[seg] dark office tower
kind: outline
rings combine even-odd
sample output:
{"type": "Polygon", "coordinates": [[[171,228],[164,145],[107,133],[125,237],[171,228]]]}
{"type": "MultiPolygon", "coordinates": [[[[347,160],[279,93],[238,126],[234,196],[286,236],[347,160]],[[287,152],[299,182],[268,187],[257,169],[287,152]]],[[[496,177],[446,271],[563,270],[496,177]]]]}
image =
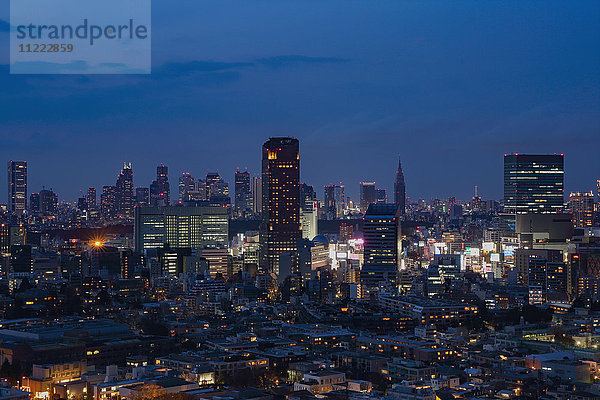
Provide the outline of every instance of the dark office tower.
{"type": "Polygon", "coordinates": [[[195,192],[195,180],[189,172],[184,172],[179,179],[178,192],[178,203],[182,203],[185,201],[189,200],[188,193],[195,192]]]}
{"type": "Polygon", "coordinates": [[[208,189],[208,195],[209,199],[221,198],[229,196],[229,187],[227,183],[222,178],[217,172],[211,172],[206,175],[206,185],[208,189]]]}
{"type": "Polygon", "coordinates": [[[557,213],[562,211],[564,199],[564,155],[540,155],[512,154],[504,156],[504,202],[505,212],[509,214],[522,214],[557,213]]]}
{"type": "Polygon", "coordinates": [[[135,202],[137,207],[148,207],[150,201],[149,188],[143,187],[138,187],[136,188],[135,197],[135,202]]]}
{"type": "Polygon", "coordinates": [[[401,257],[401,240],[400,209],[397,204],[370,204],[364,218],[364,263],[360,274],[362,289],[368,293],[376,292],[380,284],[389,285],[395,294],[397,289],[396,285],[401,257]]]}
{"type": "Polygon", "coordinates": [[[209,192],[208,187],[205,180],[201,179],[197,179],[196,184],[197,197],[199,201],[204,201],[209,199],[209,192]]]}
{"type": "Polygon", "coordinates": [[[45,216],[50,216],[54,215],[58,208],[58,195],[51,190],[44,189],[39,192],[40,200],[40,212],[45,216]]]}
{"type": "Polygon", "coordinates": [[[116,194],[117,190],[116,186],[111,185],[107,186],[103,186],[103,190],[101,196],[101,213],[103,218],[108,221],[114,219],[116,215],[116,194]]]}
{"type": "Polygon", "coordinates": [[[32,193],[30,196],[30,201],[29,205],[30,211],[34,213],[40,211],[40,194],[38,193],[32,193]]]}
{"type": "Polygon", "coordinates": [[[252,198],[253,212],[257,215],[262,212],[262,177],[252,177],[252,198]]]}
{"type": "Polygon", "coordinates": [[[120,217],[129,219],[134,217],[134,205],[133,182],[133,172],[131,167],[131,163],[124,163],[124,166],[117,180],[116,187],[116,199],[115,197],[117,214],[120,217]]]}
{"type": "Polygon", "coordinates": [[[10,161],[8,164],[8,211],[18,215],[22,214],[27,208],[27,161],[10,161]]]}
{"type": "Polygon", "coordinates": [[[377,194],[375,184],[375,182],[360,182],[360,207],[363,212],[367,210],[370,204],[373,204],[377,202],[377,194]]]}
{"type": "Polygon", "coordinates": [[[313,186],[302,183],[300,187],[300,219],[302,235],[303,238],[311,240],[318,235],[318,205],[316,195],[313,186]]]}
{"type": "Polygon", "coordinates": [[[245,217],[251,212],[252,208],[252,199],[250,179],[250,175],[248,171],[243,172],[235,171],[235,212],[238,217],[245,217]]]}
{"type": "Polygon", "coordinates": [[[385,204],[388,203],[387,193],[385,189],[377,189],[377,203],[381,203],[385,204]]]}
{"type": "Polygon", "coordinates": [[[324,199],[326,211],[326,216],[328,220],[338,219],[343,218],[344,214],[345,202],[344,185],[328,185],[324,187],[324,199]]]}
{"type": "Polygon", "coordinates": [[[216,172],[208,172],[206,176],[206,183],[209,187],[213,184],[221,180],[221,176],[216,172]]]}
{"type": "Polygon", "coordinates": [[[95,209],[97,205],[97,198],[96,189],[93,187],[89,187],[87,193],[86,198],[87,204],[90,209],[95,209]]]}
{"type": "Polygon", "coordinates": [[[79,198],[78,199],[77,206],[78,210],[83,211],[87,210],[88,208],[87,202],[85,197],[81,197],[79,198]]]}
{"type": "Polygon", "coordinates": [[[582,193],[576,192],[578,193],[571,193],[569,197],[568,207],[571,214],[572,214],[573,227],[589,227],[593,226],[595,221],[594,202],[594,196],[592,192],[582,193]]]}
{"type": "Polygon", "coordinates": [[[398,164],[398,168],[396,173],[396,177],[394,187],[394,203],[399,205],[401,215],[405,214],[405,208],[406,196],[404,175],[401,164],[401,161],[399,157],[398,164]]]}
{"type": "Polygon", "coordinates": [[[299,142],[296,138],[282,137],[278,138],[271,138],[262,146],[262,193],[263,199],[261,233],[261,266],[267,270],[279,274],[279,257],[284,253],[297,251],[297,240],[301,237],[300,222],[300,194],[299,171],[299,142]]]}
{"type": "Polygon", "coordinates": [[[150,206],[165,206],[170,204],[170,188],[168,180],[168,167],[162,164],[157,167],[157,177],[150,186],[150,206]]]}
{"type": "Polygon", "coordinates": [[[313,203],[317,201],[316,194],[315,190],[314,190],[313,186],[302,183],[300,186],[300,200],[301,208],[307,211],[312,211],[314,205],[313,203]]]}

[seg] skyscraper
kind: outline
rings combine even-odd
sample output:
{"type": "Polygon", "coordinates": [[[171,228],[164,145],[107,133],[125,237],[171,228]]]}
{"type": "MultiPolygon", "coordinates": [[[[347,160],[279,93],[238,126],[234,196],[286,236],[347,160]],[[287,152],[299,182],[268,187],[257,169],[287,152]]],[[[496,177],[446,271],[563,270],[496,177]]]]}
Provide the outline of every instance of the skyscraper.
{"type": "Polygon", "coordinates": [[[377,195],[377,203],[381,203],[385,204],[388,203],[388,199],[386,190],[384,189],[377,189],[376,193],[377,195]]]}
{"type": "Polygon", "coordinates": [[[170,204],[170,188],[168,180],[168,167],[162,164],[157,167],[157,178],[151,183],[150,188],[150,204],[153,206],[165,206],[170,204]]]}
{"type": "Polygon", "coordinates": [[[128,219],[133,218],[134,201],[133,186],[133,173],[131,163],[125,163],[117,179],[116,186],[116,192],[115,196],[116,210],[119,217],[128,219]]]}
{"type": "Polygon", "coordinates": [[[568,202],[569,209],[572,215],[573,227],[589,227],[593,226],[595,221],[594,204],[594,196],[592,192],[582,193],[576,192],[578,193],[571,193],[569,197],[569,204],[568,202]]]}
{"type": "Polygon", "coordinates": [[[108,185],[103,187],[103,189],[100,200],[101,202],[101,214],[104,219],[108,221],[113,220],[116,214],[116,186],[108,185]]]}
{"type": "Polygon", "coordinates": [[[368,209],[369,205],[377,202],[377,194],[375,184],[375,182],[360,182],[360,209],[364,212],[368,209]]]}
{"type": "Polygon", "coordinates": [[[394,203],[399,205],[400,213],[402,216],[405,212],[406,195],[405,188],[405,181],[400,158],[399,156],[398,163],[398,168],[396,173],[396,177],[394,187],[394,203]]]}
{"type": "Polygon", "coordinates": [[[93,187],[89,187],[86,196],[86,203],[87,201],[88,208],[92,209],[96,208],[97,204],[97,198],[96,189],[93,187]]]}
{"type": "Polygon", "coordinates": [[[251,212],[252,208],[252,200],[250,180],[250,175],[248,171],[243,172],[237,171],[235,173],[235,212],[238,217],[243,217],[247,215],[251,212]]]}
{"type": "Polygon", "coordinates": [[[261,253],[261,266],[267,270],[279,274],[279,258],[283,253],[296,251],[298,239],[300,238],[300,194],[299,171],[299,142],[296,138],[284,137],[271,138],[262,146],[262,196],[261,253]]]}
{"type": "Polygon", "coordinates": [[[195,180],[189,172],[184,172],[179,179],[178,194],[178,202],[181,203],[190,199],[187,193],[194,192],[196,188],[195,180]]]}
{"type": "Polygon", "coordinates": [[[326,209],[327,219],[331,220],[343,218],[344,215],[345,201],[344,185],[328,185],[324,187],[324,200],[326,209]]]}
{"type": "Polygon", "coordinates": [[[505,212],[511,214],[538,214],[557,213],[562,211],[564,203],[564,155],[545,155],[511,154],[504,156],[504,202],[505,212]]]}
{"type": "Polygon", "coordinates": [[[364,218],[364,262],[360,276],[363,291],[374,292],[382,282],[390,285],[392,289],[396,288],[397,276],[399,270],[401,258],[401,238],[400,213],[399,204],[370,204],[364,218]]]}
{"type": "MultiPolygon", "coordinates": [[[[208,188],[209,193],[208,193],[210,201],[220,201],[222,202],[224,198],[229,198],[229,187],[228,183],[223,180],[219,173],[215,172],[209,172],[206,176],[206,184],[208,188]]],[[[229,200],[226,201],[229,203],[229,200]]]]}
{"type": "Polygon", "coordinates": [[[22,214],[27,208],[27,161],[10,161],[8,164],[8,209],[9,211],[18,215],[22,214]]]}
{"type": "Polygon", "coordinates": [[[136,190],[135,194],[135,198],[136,206],[139,207],[148,207],[150,202],[149,189],[150,188],[144,187],[137,187],[136,190]]]}
{"type": "Polygon", "coordinates": [[[39,192],[40,200],[40,212],[45,216],[53,216],[58,208],[58,195],[51,190],[44,189],[39,192]]]}
{"type": "Polygon", "coordinates": [[[253,210],[254,214],[259,215],[262,211],[262,177],[252,177],[252,200],[253,210]]]}
{"type": "Polygon", "coordinates": [[[300,218],[302,234],[302,238],[311,240],[317,236],[318,232],[318,211],[316,195],[313,187],[304,183],[300,187],[300,218]]]}

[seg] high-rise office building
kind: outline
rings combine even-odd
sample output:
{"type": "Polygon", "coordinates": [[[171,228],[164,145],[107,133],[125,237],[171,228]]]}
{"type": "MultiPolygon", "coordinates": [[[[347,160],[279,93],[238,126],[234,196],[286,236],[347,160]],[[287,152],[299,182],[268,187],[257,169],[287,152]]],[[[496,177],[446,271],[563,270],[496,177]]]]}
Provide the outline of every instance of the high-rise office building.
{"type": "Polygon", "coordinates": [[[170,188],[168,178],[168,167],[162,164],[157,167],[157,178],[151,183],[150,188],[150,206],[166,206],[170,204],[170,188]]]}
{"type": "Polygon", "coordinates": [[[18,215],[22,214],[27,208],[27,161],[10,161],[8,164],[8,211],[9,211],[18,215]]]}
{"type": "Polygon", "coordinates": [[[206,183],[208,190],[209,199],[211,202],[222,203],[223,205],[230,204],[229,191],[229,185],[218,173],[214,172],[209,172],[206,177],[206,183]]]}
{"type": "Polygon", "coordinates": [[[133,173],[131,163],[125,163],[117,179],[116,186],[115,204],[118,217],[129,219],[133,217],[134,202],[133,185],[133,173]]]}
{"type": "Polygon", "coordinates": [[[511,154],[504,156],[504,202],[505,212],[509,214],[521,214],[558,213],[562,211],[564,203],[564,155],[545,155],[511,154]]]}
{"type": "Polygon", "coordinates": [[[569,197],[568,207],[572,217],[573,227],[589,227],[593,226],[595,221],[594,200],[593,192],[583,193],[576,192],[578,193],[571,193],[569,197]]]}
{"type": "Polygon", "coordinates": [[[381,283],[391,286],[392,290],[396,287],[397,279],[401,258],[401,238],[400,209],[397,204],[370,204],[364,217],[364,263],[360,274],[362,289],[369,293],[375,292],[381,283]]]}
{"type": "Polygon", "coordinates": [[[241,217],[245,217],[251,212],[252,208],[252,197],[251,190],[250,175],[248,171],[241,172],[236,170],[235,175],[235,212],[236,216],[241,217]]]}
{"type": "Polygon", "coordinates": [[[105,220],[109,221],[115,218],[117,210],[116,209],[116,186],[112,185],[107,185],[103,187],[102,193],[100,198],[101,206],[101,215],[105,220]]]}
{"type": "Polygon", "coordinates": [[[388,199],[386,190],[384,189],[377,189],[376,194],[377,194],[377,198],[376,202],[385,204],[388,203],[388,199]]]}
{"type": "Polygon", "coordinates": [[[196,185],[195,180],[189,172],[184,172],[179,179],[178,194],[178,203],[182,203],[189,200],[189,193],[196,191],[196,185]]]}
{"type": "Polygon", "coordinates": [[[317,236],[318,232],[318,205],[315,192],[313,187],[304,183],[302,183],[300,187],[300,219],[302,234],[302,238],[311,240],[317,236]]]}
{"type": "Polygon", "coordinates": [[[328,185],[324,187],[324,199],[326,211],[326,217],[330,220],[343,218],[344,214],[345,205],[345,200],[344,185],[328,185]]]}
{"type": "Polygon", "coordinates": [[[97,196],[96,189],[93,187],[89,187],[86,196],[86,201],[89,208],[94,209],[96,208],[97,204],[97,196]]]}
{"type": "Polygon", "coordinates": [[[375,182],[360,182],[360,209],[364,212],[368,209],[369,205],[377,202],[377,193],[375,185],[375,182]]]}
{"type": "Polygon", "coordinates": [[[135,193],[135,203],[137,207],[148,207],[150,202],[150,199],[149,188],[145,187],[137,187],[135,193]]]}
{"type": "Polygon", "coordinates": [[[262,177],[252,177],[252,200],[253,210],[254,214],[259,215],[262,211],[262,177]]]}
{"type": "Polygon", "coordinates": [[[40,211],[40,194],[38,193],[31,193],[30,198],[29,205],[29,209],[32,213],[36,213],[40,211]]]}
{"type": "Polygon", "coordinates": [[[405,214],[406,202],[406,192],[404,175],[401,163],[400,157],[399,156],[398,164],[398,168],[396,173],[396,177],[394,185],[394,202],[399,205],[401,215],[405,214]]]}
{"type": "Polygon", "coordinates": [[[297,251],[297,240],[301,237],[300,222],[300,193],[299,170],[299,142],[296,138],[285,137],[269,138],[262,148],[262,199],[261,248],[261,266],[267,270],[279,274],[279,257],[284,253],[297,251]]]}
{"type": "Polygon", "coordinates": [[[52,191],[52,189],[46,190],[48,189],[44,189],[39,192],[40,198],[40,212],[45,216],[53,216],[58,209],[58,195],[52,191]]]}
{"type": "Polygon", "coordinates": [[[211,248],[226,248],[228,243],[228,219],[227,210],[222,207],[193,207],[167,206],[165,207],[137,207],[135,213],[135,224],[134,228],[135,246],[136,251],[140,252],[152,248],[162,248],[165,244],[175,248],[190,248],[194,249],[211,248]]]}

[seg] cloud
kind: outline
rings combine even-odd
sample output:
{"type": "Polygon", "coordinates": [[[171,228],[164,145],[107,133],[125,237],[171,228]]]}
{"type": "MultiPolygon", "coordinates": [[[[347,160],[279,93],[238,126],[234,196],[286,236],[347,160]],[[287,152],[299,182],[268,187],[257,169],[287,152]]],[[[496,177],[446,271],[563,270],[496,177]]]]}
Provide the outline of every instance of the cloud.
{"type": "Polygon", "coordinates": [[[348,61],[347,59],[332,57],[315,57],[300,55],[284,55],[280,56],[276,56],[257,59],[257,62],[271,68],[277,68],[305,64],[335,64],[344,63],[348,61]]]}
{"type": "Polygon", "coordinates": [[[204,73],[217,72],[248,67],[253,66],[253,63],[243,62],[221,62],[209,60],[205,61],[193,60],[195,61],[183,62],[177,62],[167,63],[153,69],[153,75],[162,76],[176,76],[174,77],[188,76],[197,73],[204,73]]]}

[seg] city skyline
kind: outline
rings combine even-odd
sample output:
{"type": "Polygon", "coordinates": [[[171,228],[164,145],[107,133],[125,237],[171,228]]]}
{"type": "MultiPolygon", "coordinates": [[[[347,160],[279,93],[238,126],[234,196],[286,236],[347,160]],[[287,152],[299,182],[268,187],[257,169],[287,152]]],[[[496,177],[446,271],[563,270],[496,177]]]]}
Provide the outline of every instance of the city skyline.
{"type": "MultiPolygon", "coordinates": [[[[235,204],[234,193],[236,172],[248,172],[251,178],[260,177],[261,171],[254,173],[252,168],[244,167],[235,167],[224,173],[210,168],[200,172],[189,169],[181,171],[173,171],[168,163],[160,162],[150,169],[155,174],[146,181],[139,177],[148,176],[148,171],[139,171],[133,162],[127,160],[121,162],[121,166],[125,163],[129,164],[134,173],[133,188],[149,188],[156,177],[156,167],[163,165],[169,169],[169,183],[171,204],[177,203],[179,190],[179,178],[183,175],[189,174],[196,179],[204,179],[207,174],[216,173],[222,176],[229,185],[231,204],[235,204]]],[[[485,200],[503,201],[504,197],[504,188],[501,183],[504,159],[507,154],[536,155],[557,155],[557,153],[508,153],[500,155],[501,166],[495,184],[499,187],[500,197],[491,197],[481,190],[481,185],[475,183],[471,188],[471,193],[465,193],[465,197],[461,197],[451,191],[445,196],[435,194],[431,197],[419,196],[413,196],[410,183],[406,185],[406,198],[413,202],[421,199],[426,200],[437,198],[442,199],[454,197],[462,201],[469,201],[473,196],[476,185],[478,189],[478,195],[485,200]]],[[[59,195],[59,201],[66,201],[72,203],[77,202],[78,198],[85,197],[88,188],[94,188],[101,194],[103,186],[113,185],[122,171],[121,167],[113,180],[109,180],[96,185],[90,184],[77,190],[73,198],[67,198],[63,193],[56,189],[57,185],[47,184],[40,186],[30,183],[37,181],[31,177],[36,175],[29,160],[14,160],[10,162],[26,161],[27,165],[28,182],[27,187],[28,196],[45,188],[52,190],[59,195]]],[[[341,184],[345,189],[345,196],[358,203],[360,202],[360,184],[369,180],[357,180],[353,182],[329,182],[321,186],[302,178],[302,169],[300,169],[300,182],[315,187],[318,200],[324,200],[323,191],[326,186],[341,184]]],[[[587,187],[578,187],[574,184],[569,185],[569,174],[568,161],[565,161],[564,174],[564,202],[568,202],[569,193],[586,192],[595,192],[599,178],[593,178],[587,187]]],[[[370,181],[375,183],[377,188],[386,190],[389,201],[393,202],[398,159],[396,155],[396,170],[389,174],[392,177],[384,182],[370,181]]],[[[302,161],[302,144],[300,140],[300,156],[302,161]]],[[[568,154],[560,154],[563,158],[568,159],[568,154]]],[[[404,163],[401,168],[406,171],[404,163]]],[[[8,192],[2,197],[7,198],[8,192]]],[[[595,175],[600,177],[600,171],[595,175]]],[[[571,176],[575,175],[573,170],[571,176]]],[[[411,178],[405,180],[410,182],[411,178]]]]}
{"type": "MultiPolygon", "coordinates": [[[[501,198],[502,153],[565,153],[566,191],[586,191],[599,174],[597,163],[590,164],[600,143],[599,58],[594,50],[600,47],[598,3],[581,1],[576,8],[566,2],[550,1],[522,8],[519,4],[467,2],[411,5],[403,0],[389,4],[347,3],[342,14],[336,1],[320,3],[318,16],[311,4],[274,4],[269,11],[280,18],[261,18],[261,10],[237,1],[227,8],[218,3],[154,4],[153,74],[147,77],[8,76],[7,51],[0,55],[0,104],[2,108],[0,160],[28,160],[31,169],[30,188],[52,187],[64,198],[75,200],[80,190],[112,183],[124,161],[132,161],[138,182],[151,182],[155,166],[163,161],[176,174],[186,171],[196,175],[217,170],[231,183],[235,169],[248,167],[253,175],[260,173],[260,159],[254,150],[269,136],[295,136],[301,141],[301,157],[305,160],[301,180],[321,189],[326,184],[343,182],[349,195],[356,199],[359,181],[375,181],[392,194],[396,156],[401,153],[409,198],[449,197],[470,198],[475,184],[484,198],[501,198]],[[189,37],[185,20],[204,28],[197,37],[189,37]]],[[[0,27],[0,46],[8,49],[8,33],[0,27]]],[[[1,6],[0,19],[8,21],[8,7],[1,6]]]]}

